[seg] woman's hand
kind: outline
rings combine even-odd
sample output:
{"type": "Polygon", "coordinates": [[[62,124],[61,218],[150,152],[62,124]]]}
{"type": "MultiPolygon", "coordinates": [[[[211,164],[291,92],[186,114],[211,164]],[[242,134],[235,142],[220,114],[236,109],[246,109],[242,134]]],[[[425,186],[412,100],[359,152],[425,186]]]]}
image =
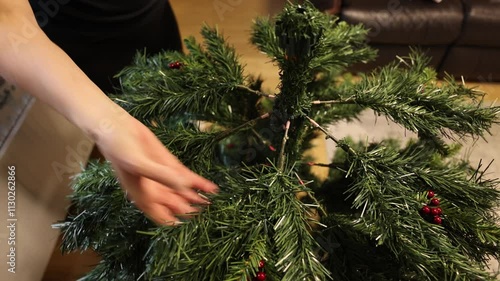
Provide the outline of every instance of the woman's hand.
{"type": "Polygon", "coordinates": [[[199,195],[197,191],[212,193],[217,191],[216,185],[196,174],[183,165],[175,156],[171,154],[148,128],[125,112],[123,112],[114,119],[104,123],[108,125],[101,129],[98,135],[94,135],[97,144],[101,152],[112,165],[124,190],[137,207],[158,224],[172,225],[179,221],[176,216],[186,216],[190,213],[200,211],[192,204],[207,204],[208,202],[199,195]]]}

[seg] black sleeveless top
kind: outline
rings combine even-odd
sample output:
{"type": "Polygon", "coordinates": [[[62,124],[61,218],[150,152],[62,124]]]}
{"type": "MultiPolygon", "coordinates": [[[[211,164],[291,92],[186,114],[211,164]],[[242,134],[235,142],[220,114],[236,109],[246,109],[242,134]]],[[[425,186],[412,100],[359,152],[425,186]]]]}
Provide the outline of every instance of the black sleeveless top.
{"type": "Polygon", "coordinates": [[[115,93],[114,89],[117,85],[117,81],[111,78],[124,67],[130,64],[134,56],[138,50],[153,54],[163,50],[181,50],[181,42],[177,24],[171,8],[167,0],[29,0],[38,23],[50,39],[65,51],[86,74],[103,90],[108,93],[115,93]]]}

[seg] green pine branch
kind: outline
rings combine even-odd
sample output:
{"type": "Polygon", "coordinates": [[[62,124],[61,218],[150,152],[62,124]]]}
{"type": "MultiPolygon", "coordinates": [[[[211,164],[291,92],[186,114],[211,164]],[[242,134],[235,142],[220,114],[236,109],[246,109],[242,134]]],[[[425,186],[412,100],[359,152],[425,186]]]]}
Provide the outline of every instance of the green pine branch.
{"type": "Polygon", "coordinates": [[[166,278],[177,278],[181,280],[221,280],[221,276],[226,276],[226,280],[246,280],[254,276],[258,262],[263,259],[271,262],[266,267],[266,272],[271,279],[294,280],[299,272],[307,280],[323,280],[328,274],[310,250],[316,243],[309,232],[305,206],[295,197],[295,192],[302,190],[297,184],[296,179],[285,177],[275,169],[274,172],[253,168],[240,171],[240,175],[230,171],[222,173],[226,181],[220,185],[222,192],[214,197],[214,203],[198,217],[179,227],[158,229],[154,234],[153,242],[150,248],[152,256],[149,262],[155,265],[152,269],[151,275],[166,278]],[[206,270],[200,271],[189,270],[201,266],[206,270]],[[301,258],[298,271],[296,265],[298,256],[301,258]],[[295,251],[299,255],[289,255],[290,251],[295,251]],[[288,231],[279,231],[284,227],[288,231]]]}
{"type": "Polygon", "coordinates": [[[187,112],[196,114],[203,120],[216,120],[219,115],[230,119],[239,117],[242,98],[247,99],[249,103],[255,100],[248,97],[255,95],[241,88],[245,85],[245,78],[243,74],[243,68],[239,63],[235,50],[225,42],[223,35],[217,29],[204,26],[201,31],[204,41],[204,46],[198,45],[194,39],[185,40],[186,46],[190,53],[182,56],[177,53],[165,52],[159,55],[148,57],[138,54],[133,65],[126,68],[118,75],[122,84],[122,95],[116,96],[115,101],[126,109],[134,116],[144,121],[161,117],[165,119],[187,112]],[[179,68],[171,68],[170,63],[180,62],[179,68]],[[231,111],[230,106],[236,107],[231,111]]]}
{"type": "Polygon", "coordinates": [[[202,171],[210,169],[216,162],[216,151],[220,133],[214,132],[202,132],[194,125],[179,125],[170,127],[160,126],[153,128],[153,132],[172,153],[178,157],[180,161],[187,164],[192,169],[196,171],[202,171]]]}
{"type": "Polygon", "coordinates": [[[137,229],[146,229],[153,226],[135,206],[127,200],[125,195],[122,191],[109,163],[90,162],[86,170],[76,177],[73,184],[73,193],[70,197],[75,208],[76,214],[70,214],[66,220],[54,226],[62,230],[63,234],[61,250],[65,253],[76,251],[95,250],[104,261],[98,264],[83,280],[138,280],[145,269],[142,259],[150,239],[137,233],[137,229]]]}
{"type": "Polygon", "coordinates": [[[276,264],[277,270],[284,273],[284,275],[281,280],[290,281],[299,279],[302,280],[325,280],[329,279],[330,275],[328,271],[320,262],[313,249],[320,247],[312,236],[308,224],[308,209],[304,204],[297,200],[295,193],[299,188],[291,189],[294,185],[297,186],[297,179],[280,176],[273,180],[274,184],[270,186],[270,192],[275,194],[273,202],[274,211],[272,217],[276,222],[274,225],[274,240],[277,259],[276,264]]]}
{"type": "Polygon", "coordinates": [[[315,73],[328,72],[337,73],[356,63],[365,63],[376,58],[377,51],[371,48],[367,43],[367,36],[368,30],[360,25],[351,25],[340,21],[336,17],[330,18],[326,17],[322,23],[325,28],[324,35],[320,41],[316,50],[317,54],[311,62],[311,66],[315,73]]]}
{"type": "MultiPolygon", "coordinates": [[[[402,151],[392,146],[373,145],[368,151],[359,151],[355,154],[349,153],[345,159],[350,167],[346,176],[353,181],[347,183],[343,192],[338,194],[352,206],[356,212],[352,214],[352,224],[360,233],[364,233],[380,246],[387,247],[405,270],[406,274],[413,274],[431,280],[443,280],[447,278],[459,278],[456,280],[470,280],[470,278],[481,278],[481,280],[493,280],[483,268],[488,255],[498,256],[500,239],[496,215],[492,214],[500,199],[500,192],[494,188],[499,182],[480,178],[471,178],[471,170],[461,165],[447,164],[448,169],[435,169],[435,164],[427,160],[439,157],[435,151],[427,149],[422,142],[411,144],[402,151]],[[444,217],[443,226],[435,225],[425,220],[419,213],[423,205],[429,201],[426,197],[428,189],[435,191],[440,199],[444,217]]],[[[474,173],[479,176],[484,173],[474,173]]]]}
{"type": "Polygon", "coordinates": [[[481,99],[477,101],[479,92],[446,79],[441,86],[435,82],[435,72],[427,67],[428,59],[418,52],[412,52],[407,59],[402,59],[397,63],[391,64],[368,76],[363,76],[360,82],[350,89],[348,95],[351,102],[371,109],[386,116],[395,122],[400,124],[410,131],[417,132],[430,136],[438,136],[453,137],[453,133],[461,138],[465,136],[482,137],[487,133],[492,125],[498,123],[498,115],[500,107],[484,107],[481,99]]]}
{"type": "Polygon", "coordinates": [[[440,83],[435,82],[436,73],[427,67],[428,59],[417,51],[358,80],[336,76],[349,64],[370,60],[375,53],[365,43],[366,31],[359,26],[351,26],[317,11],[308,2],[302,6],[289,4],[275,20],[259,19],[255,22],[251,41],[262,51],[268,54],[280,67],[280,93],[263,93],[262,80],[244,76],[235,51],[216,28],[202,27],[202,44],[191,38],[185,41],[189,54],[166,52],[150,57],[138,54],[133,64],[120,73],[123,95],[114,97],[119,104],[150,127],[159,138],[185,165],[219,185],[220,193],[209,196],[212,203],[177,227],[158,227],[151,222],[127,200],[108,163],[93,163],[74,180],[72,200],[77,211],[56,227],[64,229],[63,251],[94,248],[104,259],[85,280],[251,280],[257,272],[259,260],[266,260],[265,272],[270,280],[494,280],[484,269],[487,255],[499,259],[500,229],[495,211],[500,201],[497,180],[485,178],[485,169],[473,167],[467,160],[453,161],[458,145],[445,143],[442,138],[483,137],[498,120],[499,107],[485,107],[480,93],[448,79],[440,83]],[[360,112],[368,107],[419,135],[419,139],[403,146],[392,140],[365,145],[338,138],[322,126],[335,122],[355,119],[360,112]],[[315,128],[322,131],[340,147],[332,163],[315,163],[332,168],[328,184],[304,183],[312,178],[304,165],[297,166],[315,128]],[[431,188],[441,201],[443,223],[439,226],[420,214],[421,207],[428,203],[427,192],[431,188]],[[311,210],[318,210],[320,221],[316,221],[311,210]],[[305,192],[310,196],[300,201],[298,195],[305,192]]]}
{"type": "Polygon", "coordinates": [[[278,39],[276,36],[274,28],[274,24],[269,17],[259,17],[254,20],[252,28],[251,38],[250,41],[254,45],[262,52],[272,59],[280,58],[284,57],[284,52],[279,46],[278,39]]]}
{"type": "MultiPolygon", "coordinates": [[[[307,11],[309,17],[315,19],[308,22],[307,26],[311,25],[311,27],[299,26],[301,21],[298,19],[290,24],[295,25],[297,30],[303,30],[307,28],[316,29],[321,29],[323,33],[316,45],[314,57],[311,63],[310,69],[312,73],[316,74],[321,73],[337,73],[349,65],[356,63],[369,61],[375,58],[376,51],[368,46],[366,42],[367,30],[360,25],[349,25],[344,22],[339,22],[338,18],[318,11],[313,8],[310,3],[305,3],[302,8],[307,11]]],[[[298,9],[294,6],[287,6],[281,18],[277,17],[275,22],[268,18],[262,17],[256,19],[252,28],[251,42],[261,51],[266,54],[272,59],[278,61],[281,65],[287,60],[285,56],[286,54],[279,45],[278,36],[275,31],[276,27],[276,22],[281,22],[283,18],[287,18],[286,13],[293,14],[293,9],[298,9]]]]}

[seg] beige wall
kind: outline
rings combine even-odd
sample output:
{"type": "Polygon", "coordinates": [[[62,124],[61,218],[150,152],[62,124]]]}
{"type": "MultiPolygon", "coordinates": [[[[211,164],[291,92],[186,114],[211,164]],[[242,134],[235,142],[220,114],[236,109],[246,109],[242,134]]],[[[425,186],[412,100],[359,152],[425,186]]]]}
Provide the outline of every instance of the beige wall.
{"type": "MultiPolygon", "coordinates": [[[[28,112],[26,117],[15,134],[4,154],[0,159],[0,280],[11,281],[35,281],[41,280],[60,232],[51,228],[51,224],[65,218],[67,203],[66,197],[69,193],[69,176],[76,173],[79,169],[79,162],[86,161],[92,145],[81,132],[58,114],[42,104],[35,102],[28,112]],[[18,221],[8,221],[8,212],[7,205],[8,195],[8,166],[15,166],[15,217],[18,221]],[[15,237],[15,274],[8,271],[9,266],[8,262],[10,249],[14,245],[8,245],[9,236],[15,237]],[[15,223],[15,229],[11,232],[7,227],[10,223],[15,223]]],[[[13,184],[9,184],[12,190],[13,184]]]]}

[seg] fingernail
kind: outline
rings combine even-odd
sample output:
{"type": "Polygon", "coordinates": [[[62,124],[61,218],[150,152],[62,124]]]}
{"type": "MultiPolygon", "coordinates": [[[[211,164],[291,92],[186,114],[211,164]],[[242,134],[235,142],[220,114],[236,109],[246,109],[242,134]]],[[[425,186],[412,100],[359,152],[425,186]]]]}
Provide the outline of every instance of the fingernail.
{"type": "Polygon", "coordinates": [[[198,196],[199,196],[206,201],[210,200],[209,199],[209,198],[204,195],[205,194],[199,193],[198,192],[198,196]]]}
{"type": "Polygon", "coordinates": [[[217,194],[219,192],[219,188],[215,188],[209,193],[213,194],[217,194]]]}
{"type": "Polygon", "coordinates": [[[176,226],[178,223],[178,221],[165,220],[164,219],[162,224],[168,226],[176,226]]]}

